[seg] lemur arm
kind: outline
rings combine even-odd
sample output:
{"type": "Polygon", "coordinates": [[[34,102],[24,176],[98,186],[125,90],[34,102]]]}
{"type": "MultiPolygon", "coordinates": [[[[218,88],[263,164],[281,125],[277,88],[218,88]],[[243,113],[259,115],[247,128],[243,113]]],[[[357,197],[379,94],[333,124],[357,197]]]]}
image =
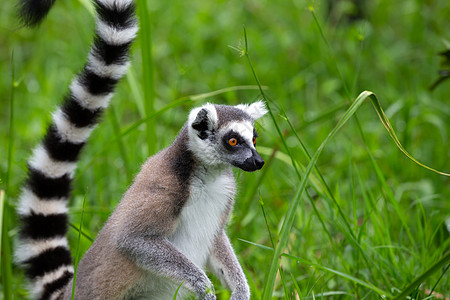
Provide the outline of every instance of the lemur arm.
{"type": "Polygon", "coordinates": [[[129,235],[118,240],[119,250],[138,266],[143,269],[170,279],[186,288],[195,294],[196,299],[207,300],[216,300],[212,283],[204,272],[171,244],[165,237],[157,236],[137,236],[129,235]]]}
{"type": "Polygon", "coordinates": [[[250,299],[250,290],[245,276],[227,236],[223,229],[217,237],[208,260],[208,267],[220,280],[223,285],[230,288],[232,294],[230,300],[246,300],[250,299]]]}

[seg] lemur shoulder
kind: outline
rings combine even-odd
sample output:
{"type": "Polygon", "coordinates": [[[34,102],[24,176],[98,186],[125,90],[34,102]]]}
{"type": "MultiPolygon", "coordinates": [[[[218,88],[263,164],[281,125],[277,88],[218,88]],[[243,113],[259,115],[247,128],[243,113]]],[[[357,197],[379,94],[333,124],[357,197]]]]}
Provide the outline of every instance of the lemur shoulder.
{"type": "MultiPolygon", "coordinates": [[[[177,287],[182,285],[176,299],[184,299],[192,294],[198,299],[215,299],[214,288],[204,270],[209,270],[219,278],[223,285],[231,290],[233,300],[250,299],[250,291],[244,274],[225,232],[225,227],[233,206],[235,190],[235,180],[231,171],[232,166],[251,172],[262,168],[264,161],[255,149],[256,135],[253,123],[267,112],[262,101],[247,105],[230,106],[207,104],[192,110],[187,121],[172,144],[147,160],[90,248],[78,264],[74,299],[172,299],[177,287]]],[[[19,200],[18,213],[22,224],[16,255],[31,281],[33,297],[37,299],[71,299],[74,273],[66,235],[68,226],[67,203],[79,154],[111,98],[116,84],[125,73],[128,65],[129,50],[138,30],[133,0],[95,0],[97,16],[95,36],[86,65],[71,84],[69,93],[64,102],[53,115],[53,120],[42,142],[34,151],[28,165],[29,173],[19,200]]],[[[50,9],[54,1],[40,0],[21,0],[21,14],[25,23],[31,25],[39,23],[50,9]]]]}

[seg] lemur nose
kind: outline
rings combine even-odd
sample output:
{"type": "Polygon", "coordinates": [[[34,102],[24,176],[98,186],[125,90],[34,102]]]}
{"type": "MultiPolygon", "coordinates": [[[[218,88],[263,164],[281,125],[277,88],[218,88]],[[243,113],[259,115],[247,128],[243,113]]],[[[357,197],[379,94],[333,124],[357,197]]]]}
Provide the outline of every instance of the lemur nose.
{"type": "Polygon", "coordinates": [[[254,163],[255,165],[258,170],[261,169],[264,164],[264,161],[257,151],[253,150],[252,153],[253,151],[253,155],[254,163]]]}
{"type": "Polygon", "coordinates": [[[257,168],[257,169],[261,169],[262,168],[264,164],[264,160],[258,155],[258,157],[255,157],[255,164],[257,168]]]}

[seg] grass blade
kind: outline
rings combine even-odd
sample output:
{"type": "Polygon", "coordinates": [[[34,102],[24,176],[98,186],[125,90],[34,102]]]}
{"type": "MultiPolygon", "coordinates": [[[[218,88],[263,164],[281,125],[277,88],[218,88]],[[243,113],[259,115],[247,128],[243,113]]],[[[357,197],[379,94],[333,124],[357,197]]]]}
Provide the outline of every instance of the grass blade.
{"type": "MultiPolygon", "coordinates": [[[[138,14],[140,22],[140,47],[142,59],[142,75],[143,79],[142,86],[143,88],[145,116],[148,117],[154,113],[155,91],[154,78],[154,69],[152,55],[152,43],[150,15],[147,0],[138,0],[138,14]]],[[[156,135],[155,120],[149,118],[147,124],[146,130],[148,150],[148,154],[154,154],[156,147],[156,135]]]]}
{"type": "Polygon", "coordinates": [[[3,299],[7,300],[12,299],[13,295],[12,270],[12,261],[11,244],[11,240],[9,234],[9,230],[11,222],[11,208],[8,204],[3,197],[1,202],[2,208],[3,206],[1,220],[2,224],[1,239],[1,271],[3,295],[3,299]]]}
{"type": "Polygon", "coordinates": [[[131,182],[133,174],[131,173],[130,168],[128,161],[126,149],[127,148],[121,136],[120,135],[120,127],[117,115],[115,109],[116,108],[112,105],[111,104],[110,110],[111,110],[110,114],[109,114],[114,133],[118,148],[119,148],[119,152],[122,159],[125,172],[129,182],[130,180],[131,182]]]}
{"type": "Polygon", "coordinates": [[[68,225],[78,233],[81,234],[81,235],[92,243],[94,242],[94,238],[93,238],[90,236],[83,230],[75,226],[75,225],[71,223],[68,225]]]}
{"type": "MultiPolygon", "coordinates": [[[[4,202],[4,198],[5,194],[3,190],[0,190],[0,233],[2,232],[3,224],[3,220],[4,202]]],[[[2,241],[0,237],[0,252],[2,249],[2,241]]]]}
{"type": "MultiPolygon", "coordinates": [[[[444,176],[450,176],[450,174],[440,171],[434,169],[417,161],[414,157],[407,152],[401,144],[396,135],[377,98],[375,94],[371,93],[370,98],[373,105],[381,121],[396,145],[408,158],[417,164],[429,170],[444,176]]],[[[318,28],[320,34],[335,63],[336,68],[347,95],[350,99],[351,95],[340,70],[338,66],[331,50],[331,47],[327,40],[318,20],[316,16],[313,4],[309,4],[309,9],[318,28]]]]}
{"type": "MultiPolygon", "coordinates": [[[[337,270],[332,269],[319,264],[308,261],[297,256],[292,255],[287,253],[282,253],[279,257],[284,257],[309,265],[336,275],[340,277],[345,278],[358,284],[368,288],[376,292],[383,297],[391,297],[389,293],[367,282],[350,275],[337,270]]],[[[252,242],[244,240],[240,240],[260,248],[266,250],[275,251],[272,248],[252,242]]]]}
{"type": "MultiPolygon", "coordinates": [[[[9,231],[11,224],[12,209],[8,201],[8,197],[6,197],[1,201],[2,209],[2,217],[0,221],[2,224],[0,233],[1,235],[1,272],[3,292],[3,296],[5,300],[12,299],[13,292],[12,279],[12,265],[11,244],[11,240],[9,236],[9,231]]],[[[5,179],[6,193],[10,194],[10,182],[13,158],[14,138],[14,121],[15,89],[17,85],[15,81],[15,76],[14,53],[11,53],[11,91],[10,100],[9,123],[9,141],[8,145],[7,168],[5,179]]]]}
{"type": "Polygon", "coordinates": [[[286,214],[279,236],[279,240],[274,252],[268,275],[268,279],[264,288],[263,299],[267,300],[271,299],[275,280],[276,271],[278,267],[282,252],[287,244],[288,236],[294,220],[297,207],[302,194],[305,189],[309,176],[319,157],[325,146],[328,142],[343,126],[363,103],[372,93],[365,91],[358,96],[358,97],[352,104],[338,123],[328,135],[316,151],[306,169],[303,177],[293,199],[290,204],[289,209],[286,214]]]}
{"type": "MultiPolygon", "coordinates": [[[[366,99],[370,99],[381,121],[396,145],[406,156],[419,165],[442,175],[450,176],[450,174],[438,171],[419,162],[408,153],[401,144],[395,134],[389,121],[384,113],[378,100],[374,93],[369,91],[363,91],[350,106],[338,123],[328,135],[319,147],[310,161],[306,169],[303,177],[292,201],[291,201],[280,231],[278,243],[275,248],[274,253],[264,289],[263,295],[263,299],[268,300],[272,297],[275,280],[281,254],[287,244],[288,235],[293,223],[297,206],[302,194],[306,187],[309,176],[326,144],[347,122],[355,113],[359,107],[363,104],[366,99]]],[[[247,59],[255,80],[260,87],[261,85],[251,62],[248,52],[248,47],[246,31],[244,27],[245,48],[243,52],[247,59]]],[[[260,89],[262,96],[266,103],[269,113],[280,136],[282,135],[266,97],[264,91],[260,89]]]]}
{"type": "Polygon", "coordinates": [[[371,101],[373,106],[385,128],[394,142],[397,147],[402,152],[411,160],[415,163],[422,167],[438,174],[446,176],[450,176],[450,173],[439,171],[424,164],[415,159],[402,145],[398,139],[394,130],[392,127],[381,106],[380,103],[375,94],[372,93],[370,96],[371,101]]]}
{"type": "Polygon", "coordinates": [[[432,296],[436,288],[440,281],[443,277],[449,268],[450,266],[450,264],[448,264],[445,268],[436,282],[431,290],[430,289],[429,296],[432,296]]]}
{"type": "MultiPolygon", "coordinates": [[[[298,189],[291,203],[280,231],[279,241],[275,249],[274,254],[269,272],[268,280],[266,283],[264,291],[263,298],[267,300],[271,298],[275,280],[276,270],[278,267],[280,256],[287,243],[288,235],[293,223],[297,206],[300,198],[305,189],[308,178],[325,146],[328,142],[347,122],[368,97],[370,99],[380,119],[390,135],[394,139],[397,146],[403,153],[407,153],[396,137],[395,134],[387,119],[375,94],[369,91],[363,91],[347,110],[344,115],[318,148],[307,167],[298,189]]],[[[437,171],[429,167],[425,166],[427,169],[431,170],[437,173],[448,176],[448,174],[437,171]]],[[[413,158],[411,160],[424,167],[423,165],[413,158]]],[[[412,158],[411,154],[406,157],[412,158]]]]}
{"type": "Polygon", "coordinates": [[[176,300],[178,293],[181,287],[184,283],[184,280],[177,288],[173,297],[173,300],[176,300]]]}
{"type": "Polygon", "coordinates": [[[404,299],[412,292],[423,282],[434,273],[445,265],[450,263],[450,252],[449,252],[445,255],[428,269],[411,282],[400,294],[396,295],[394,299],[404,299]]]}

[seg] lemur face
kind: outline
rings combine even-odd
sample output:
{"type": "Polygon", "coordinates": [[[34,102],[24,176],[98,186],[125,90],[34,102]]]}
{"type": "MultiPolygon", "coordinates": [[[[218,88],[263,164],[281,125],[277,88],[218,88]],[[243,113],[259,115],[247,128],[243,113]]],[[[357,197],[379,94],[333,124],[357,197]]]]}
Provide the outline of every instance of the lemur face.
{"type": "Polygon", "coordinates": [[[220,139],[220,143],[223,149],[223,159],[232,165],[246,171],[250,172],[261,169],[264,163],[264,161],[255,149],[257,134],[252,123],[248,121],[242,121],[240,122],[232,122],[225,127],[223,131],[223,134],[220,139]]]}
{"type": "Polygon", "coordinates": [[[257,134],[254,128],[254,121],[262,116],[267,112],[262,102],[256,102],[250,105],[227,106],[207,104],[192,111],[189,117],[189,135],[190,147],[195,156],[204,163],[211,166],[218,165],[226,165],[230,164],[245,171],[251,172],[261,169],[264,163],[263,160],[256,150],[256,142],[257,134]]]}

